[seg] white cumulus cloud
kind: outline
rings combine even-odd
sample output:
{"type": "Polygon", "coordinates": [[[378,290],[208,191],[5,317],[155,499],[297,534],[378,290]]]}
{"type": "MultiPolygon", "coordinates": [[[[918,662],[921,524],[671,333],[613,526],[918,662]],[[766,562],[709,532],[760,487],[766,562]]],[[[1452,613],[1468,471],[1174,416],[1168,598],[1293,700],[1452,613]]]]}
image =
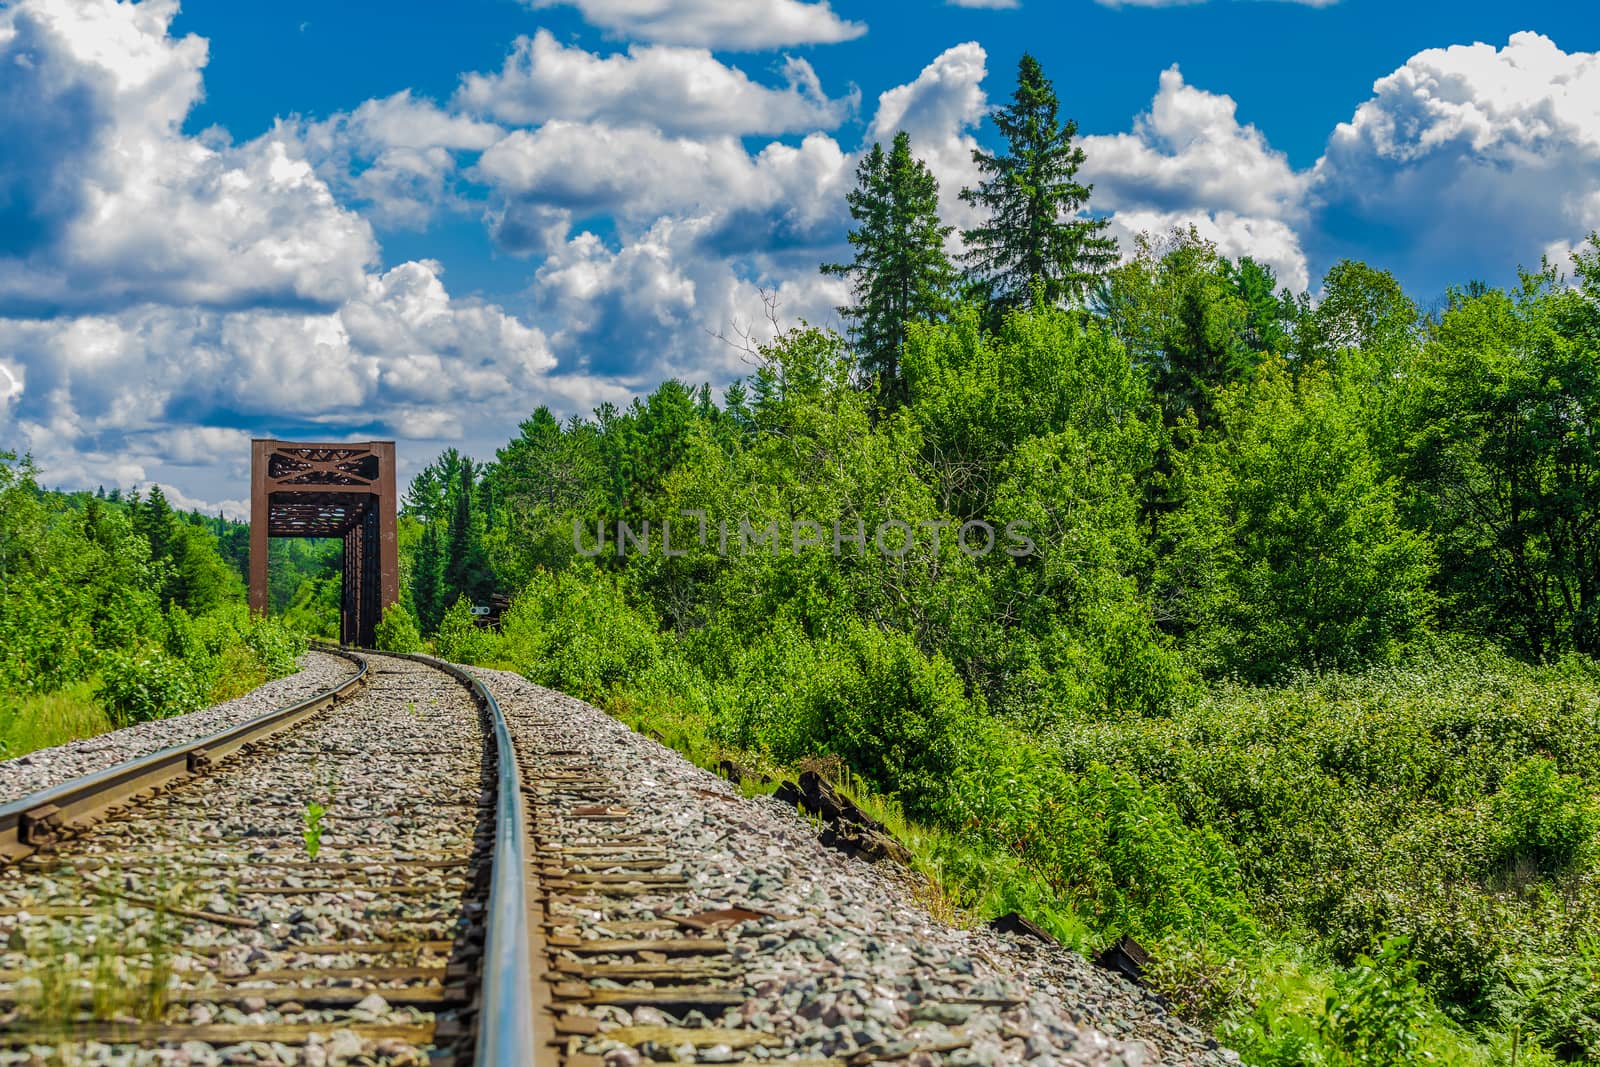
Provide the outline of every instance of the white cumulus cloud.
{"type": "Polygon", "coordinates": [[[266,432],[370,436],[377,427],[404,440],[455,438],[490,447],[538,402],[569,406],[603,392],[603,386],[559,376],[545,333],[497,305],[450,295],[434,261],[406,262],[377,271],[378,246],[366,218],[345,206],[304,157],[307,142],[356,144],[377,158],[376,170],[404,171],[403,153],[416,153],[418,175],[433,165],[440,188],[452,171],[449,154],[485,148],[504,133],[499,127],[400,93],[320,126],[281,124],[264,136],[234,147],[223,130],[187,137],[181,124],[201,95],[206,42],[168,33],[177,5],[167,0],[18,0],[0,15],[0,191],[0,424],[4,447],[32,450],[50,484],[172,484],[180,500],[228,499],[247,434],[266,432]]]}
{"type": "Polygon", "coordinates": [[[1503,284],[1517,263],[1535,267],[1542,252],[1566,249],[1600,226],[1600,53],[1566,52],[1547,37],[1529,32],[1513,34],[1503,48],[1483,43],[1422,51],[1373,85],[1373,95],[1336,129],[1315,169],[1313,196],[1319,219],[1335,219],[1356,238],[1336,247],[1341,254],[1357,254],[1356,241],[1367,242],[1372,256],[1403,275],[1440,287],[1481,277],[1503,284]]]}
{"type": "Polygon", "coordinates": [[[0,218],[10,238],[0,248],[0,312],[97,311],[149,300],[218,306],[271,302],[325,306],[359,290],[365,268],[376,259],[376,245],[366,220],[337,204],[326,187],[278,138],[266,137],[238,147],[214,148],[180,133],[181,122],[198,98],[207,45],[193,36],[174,40],[166,31],[178,5],[167,0],[125,4],[107,0],[20,0],[0,13],[0,116],[5,116],[0,148],[0,218]]]}
{"type": "Polygon", "coordinates": [[[687,0],[523,0],[534,10],[566,5],[576,7],[588,22],[622,37],[643,41],[736,50],[765,50],[794,45],[835,43],[857,38],[866,32],[866,25],[839,18],[827,1],[805,2],[798,0],[687,0]]]}
{"type": "Polygon", "coordinates": [[[718,61],[708,49],[665,46],[631,46],[626,53],[604,56],[562,44],[543,28],[532,37],[519,38],[501,70],[490,74],[468,73],[454,99],[459,108],[511,125],[532,126],[552,120],[585,121],[649,125],[669,133],[746,135],[783,133],[836,127],[855,107],[855,94],[836,100],[827,97],[812,66],[802,58],[788,57],[781,66],[784,88],[770,88],[753,81],[745,72],[718,61]]]}
{"type": "Polygon", "coordinates": [[[453,186],[459,170],[458,153],[480,151],[492,144],[505,132],[494,123],[447,111],[404,90],[385,98],[365,101],[352,112],[339,113],[320,121],[279,122],[277,131],[286,141],[299,144],[315,165],[317,174],[349,203],[357,204],[373,220],[394,228],[424,229],[443,208],[463,206],[453,186]]]}
{"type": "Polygon", "coordinates": [[[974,133],[990,107],[982,84],[987,74],[987,52],[976,42],[966,42],[947,49],[923,68],[912,82],[887,90],[879,96],[877,111],[868,128],[867,141],[888,145],[901,129],[908,133],[914,154],[925,161],[940,184],[941,215],[946,223],[968,229],[981,220],[974,210],[959,199],[961,188],[978,184],[980,176],[971,157],[978,144],[974,133]]]}
{"type": "Polygon", "coordinates": [[[1248,255],[1272,267],[1282,283],[1301,290],[1309,284],[1309,266],[1298,232],[1306,214],[1307,175],[1294,169],[1284,154],[1272,148],[1259,128],[1239,122],[1233,98],[1188,85],[1176,65],[1162,73],[1150,110],[1136,117],[1129,133],[1084,136],[1080,141],[1087,157],[1079,176],[1094,185],[1090,207],[1111,214],[1112,228],[1126,254],[1133,250],[1132,238],[1143,231],[1159,234],[1193,225],[1229,257],[1248,255]]]}

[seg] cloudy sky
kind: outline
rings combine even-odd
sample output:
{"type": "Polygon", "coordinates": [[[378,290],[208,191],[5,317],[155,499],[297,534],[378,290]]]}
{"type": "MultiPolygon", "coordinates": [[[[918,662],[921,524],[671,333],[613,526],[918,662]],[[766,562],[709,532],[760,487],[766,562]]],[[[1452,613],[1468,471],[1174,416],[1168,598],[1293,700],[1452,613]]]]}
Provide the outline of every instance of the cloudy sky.
{"type": "Polygon", "coordinates": [[[1254,254],[1294,288],[1310,288],[1342,256],[1393,269],[1423,303],[1468,279],[1508,283],[1516,266],[1571,247],[1600,225],[1600,11],[1593,4],[1414,0],[483,0],[244,4],[217,0],[0,0],[0,448],[33,452],[47,483],[68,488],[162,483],[179,502],[239,511],[252,436],[315,439],[399,438],[403,476],[449,445],[487,458],[540,403],[567,415],[647,391],[668,375],[720,385],[749,369],[717,335],[764,324],[764,294],[775,294],[781,317],[831,324],[843,291],[816,266],[843,256],[844,200],[861,149],[904,128],[939,178],[949,222],[971,223],[956,194],[972,178],[971,149],[993,143],[986,112],[1009,95],[1021,51],[1033,49],[1083,133],[1094,202],[1122,238],[1192,222],[1230,254],[1254,254]]]}

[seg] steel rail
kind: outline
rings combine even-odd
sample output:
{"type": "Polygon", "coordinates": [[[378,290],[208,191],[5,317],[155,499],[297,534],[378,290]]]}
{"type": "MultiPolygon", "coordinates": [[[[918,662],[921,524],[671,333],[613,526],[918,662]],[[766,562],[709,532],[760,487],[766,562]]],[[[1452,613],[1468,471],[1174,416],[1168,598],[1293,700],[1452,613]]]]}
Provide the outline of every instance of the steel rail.
{"type": "Polygon", "coordinates": [[[241,748],[289,728],[355,694],[367,684],[368,662],[361,654],[342,650],[324,649],[357,664],[357,675],[333,688],[241,724],[194,741],[170,747],[30,794],[0,807],[0,865],[27,857],[64,831],[104,813],[107,809],[212,767],[241,748]]]}
{"type": "Polygon", "coordinates": [[[522,780],[507,720],[490,691],[475,675],[452,663],[421,654],[374,653],[421,662],[454,677],[470,689],[491,720],[497,763],[496,818],[489,898],[486,913],[474,1067],[535,1067],[556,1062],[548,1049],[555,1036],[547,1026],[548,990],[542,979],[536,983],[532,966],[541,932],[530,916],[537,902],[529,889],[531,846],[522,780]]]}

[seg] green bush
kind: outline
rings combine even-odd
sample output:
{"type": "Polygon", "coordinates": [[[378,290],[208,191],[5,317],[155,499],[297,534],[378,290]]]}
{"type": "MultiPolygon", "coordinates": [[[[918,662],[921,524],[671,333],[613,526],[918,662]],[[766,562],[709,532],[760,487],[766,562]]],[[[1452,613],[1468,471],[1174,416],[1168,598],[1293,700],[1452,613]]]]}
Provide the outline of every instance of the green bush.
{"type": "Polygon", "coordinates": [[[461,663],[488,665],[496,660],[500,642],[497,635],[477,625],[471,610],[471,603],[464,594],[446,611],[435,636],[435,647],[438,655],[445,660],[461,663]]]}
{"type": "Polygon", "coordinates": [[[96,695],[117,727],[157,719],[194,710],[203,705],[209,686],[204,685],[188,665],[161,651],[148,650],[141,653],[109,652],[102,657],[100,686],[96,695]]]}
{"type": "Polygon", "coordinates": [[[517,597],[502,620],[500,654],[528,679],[595,703],[604,703],[615,687],[649,672],[661,654],[655,619],[628,604],[613,579],[590,567],[579,567],[556,575],[541,571],[517,597]]]}
{"type": "Polygon", "coordinates": [[[375,642],[378,650],[406,654],[420,652],[423,647],[422,638],[415,619],[403,603],[397,601],[386,609],[375,629],[375,642]]]}
{"type": "Polygon", "coordinates": [[[1405,957],[1407,943],[1403,937],[1386,940],[1377,958],[1361,956],[1352,968],[1339,974],[1319,1013],[1281,1012],[1281,1006],[1263,1006],[1228,1036],[1246,1062],[1262,1067],[1388,1067],[1417,1062],[1434,1018],[1415,977],[1416,964],[1405,957]]]}
{"type": "Polygon", "coordinates": [[[1544,870],[1557,871],[1572,865],[1591,846],[1600,827],[1600,805],[1592,785],[1574,775],[1560,773],[1551,759],[1535,757],[1523,761],[1509,774],[1491,802],[1496,831],[1493,842],[1497,859],[1508,864],[1524,858],[1544,870]]]}
{"type": "Polygon", "coordinates": [[[898,796],[908,815],[919,818],[931,814],[953,787],[951,771],[967,762],[962,747],[962,728],[970,713],[960,679],[944,657],[924,655],[909,636],[851,620],[837,637],[820,643],[815,669],[804,679],[797,700],[800,718],[816,731],[811,743],[820,751],[834,753],[877,790],[898,796]]]}

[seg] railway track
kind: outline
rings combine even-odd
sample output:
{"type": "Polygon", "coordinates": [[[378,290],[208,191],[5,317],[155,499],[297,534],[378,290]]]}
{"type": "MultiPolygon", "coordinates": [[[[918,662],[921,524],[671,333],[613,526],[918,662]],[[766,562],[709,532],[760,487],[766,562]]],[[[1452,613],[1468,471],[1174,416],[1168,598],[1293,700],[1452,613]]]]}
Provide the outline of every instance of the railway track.
{"type": "Polygon", "coordinates": [[[532,1063],[532,1023],[521,789],[504,722],[490,695],[461,671],[431,661],[362,654],[359,676],[342,687],[225,734],[119,766],[0,808],[0,940],[0,1061],[305,1064],[532,1063]]]}
{"type": "Polygon", "coordinates": [[[469,672],[434,660],[361,652],[362,674],[347,685],[256,723],[0,807],[0,994],[0,1067],[62,1062],[127,1067],[421,1067],[634,1067],[652,1061],[853,1067],[1040,1062],[1069,1067],[1233,1063],[1134,989],[1065,952],[937,927],[884,876],[822,848],[810,826],[770,799],[750,799],[588,706],[498,672],[469,672]]]}

